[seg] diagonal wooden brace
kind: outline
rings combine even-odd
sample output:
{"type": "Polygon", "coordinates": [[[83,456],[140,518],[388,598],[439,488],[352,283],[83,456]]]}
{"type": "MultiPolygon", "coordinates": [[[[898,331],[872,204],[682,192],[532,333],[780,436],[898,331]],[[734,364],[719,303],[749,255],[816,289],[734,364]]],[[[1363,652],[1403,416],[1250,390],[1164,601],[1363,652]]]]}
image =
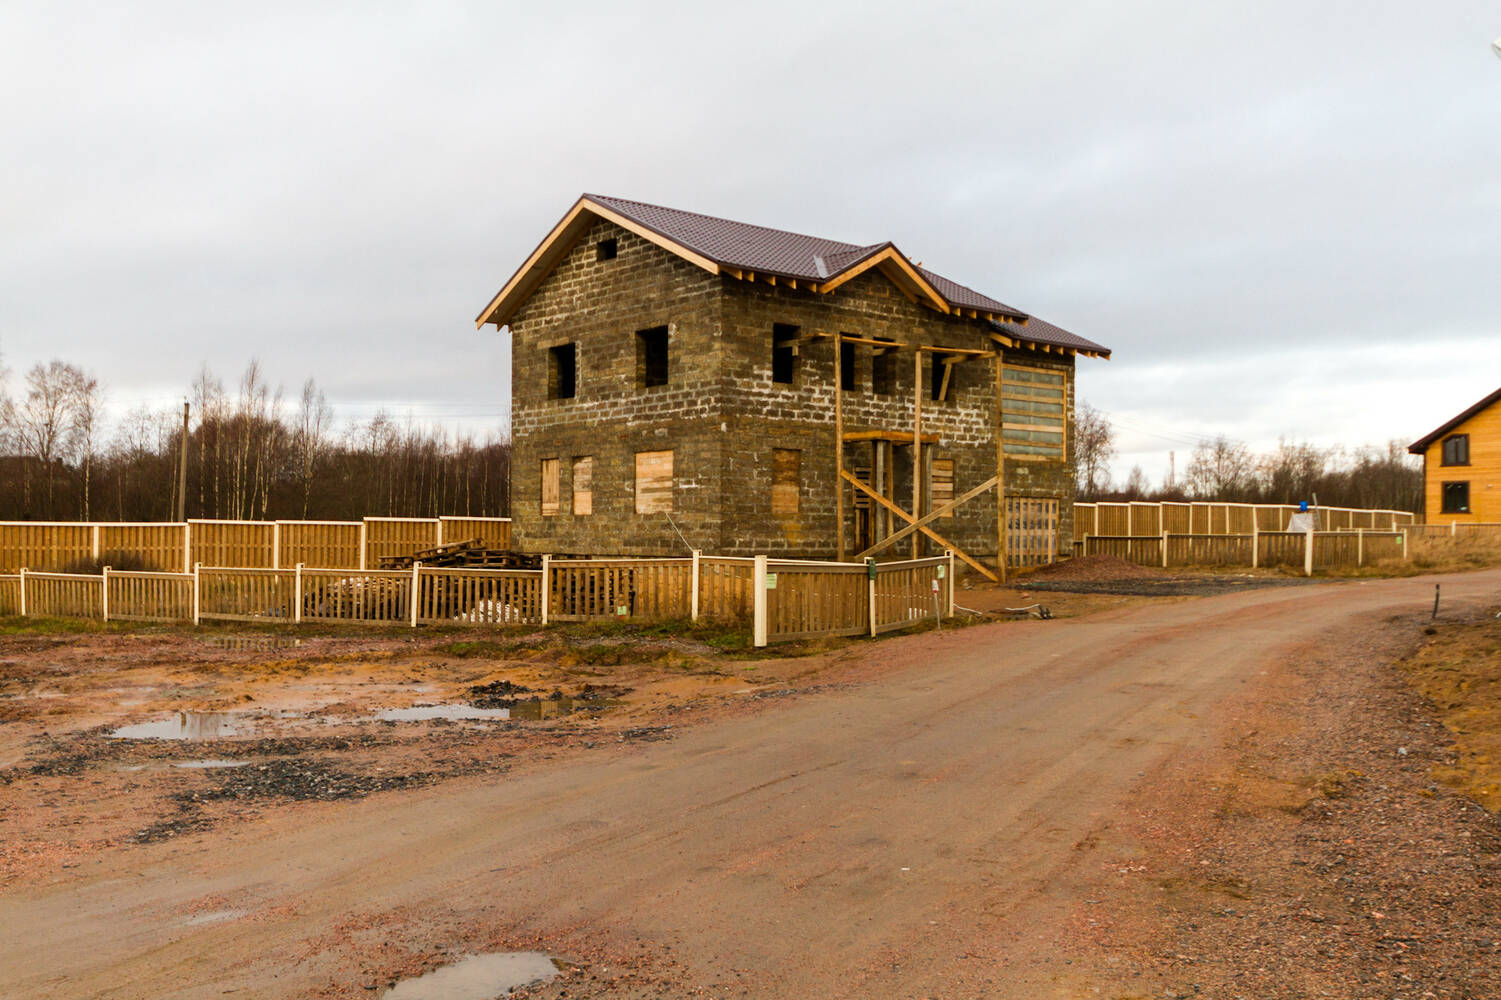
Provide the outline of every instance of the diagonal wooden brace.
{"type": "Polygon", "coordinates": [[[991,489],[999,481],[993,476],[990,480],[966,492],[957,498],[932,511],[919,520],[910,522],[908,525],[856,555],[855,559],[860,560],[906,537],[914,532],[919,531],[935,519],[942,517],[961,505],[991,489]]]}
{"type": "Polygon", "coordinates": [[[993,582],[1000,582],[995,572],[965,553],[956,546],[925,525],[916,525],[917,519],[894,503],[873,490],[846,470],[841,470],[841,477],[882,505],[909,523],[914,530],[920,531],[940,545],[954,552],[957,557],[993,582]]]}

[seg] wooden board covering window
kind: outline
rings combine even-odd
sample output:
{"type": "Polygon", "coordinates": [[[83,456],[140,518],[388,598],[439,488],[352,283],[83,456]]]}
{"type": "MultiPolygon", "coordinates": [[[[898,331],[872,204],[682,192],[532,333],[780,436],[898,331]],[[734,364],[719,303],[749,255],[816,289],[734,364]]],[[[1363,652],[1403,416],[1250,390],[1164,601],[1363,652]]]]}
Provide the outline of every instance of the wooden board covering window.
{"type": "Polygon", "coordinates": [[[1004,369],[1002,400],[1005,452],[1008,458],[1063,461],[1066,457],[1067,395],[1067,373],[1062,371],[1007,365],[1004,369]]]}
{"type": "MultiPolygon", "coordinates": [[[[954,500],[954,461],[950,459],[933,459],[931,467],[931,509],[936,510],[954,500]]],[[[953,511],[940,516],[944,518],[953,518],[953,511]]]]}
{"type": "Polygon", "coordinates": [[[553,458],[541,460],[541,516],[556,516],[559,512],[559,477],[560,459],[553,458]]]}
{"type": "Polygon", "coordinates": [[[572,465],[573,511],[576,516],[592,515],[592,479],[593,461],[591,456],[574,457],[572,465]]]}
{"type": "Polygon", "coordinates": [[[1059,503],[1056,499],[1042,498],[1008,497],[1005,502],[1007,564],[1009,568],[1021,568],[1046,565],[1056,561],[1059,503]]]}
{"type": "Polygon", "coordinates": [[[636,453],[636,475],[635,508],[637,514],[668,512],[673,511],[673,450],[636,453]]]}
{"type": "Polygon", "coordinates": [[[771,496],[772,514],[795,514],[799,513],[800,493],[800,469],[801,451],[793,449],[772,449],[773,473],[771,496]]]}

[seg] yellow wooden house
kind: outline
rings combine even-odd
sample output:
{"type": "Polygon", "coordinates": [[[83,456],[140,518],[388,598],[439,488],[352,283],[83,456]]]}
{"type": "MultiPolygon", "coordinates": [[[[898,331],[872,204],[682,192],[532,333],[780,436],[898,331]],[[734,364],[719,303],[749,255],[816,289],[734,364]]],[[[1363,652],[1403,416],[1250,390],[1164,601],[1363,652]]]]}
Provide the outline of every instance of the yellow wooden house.
{"type": "Polygon", "coordinates": [[[1425,522],[1433,524],[1464,523],[1501,523],[1501,390],[1500,388],[1409,446],[1409,452],[1424,455],[1425,503],[1425,522]]]}

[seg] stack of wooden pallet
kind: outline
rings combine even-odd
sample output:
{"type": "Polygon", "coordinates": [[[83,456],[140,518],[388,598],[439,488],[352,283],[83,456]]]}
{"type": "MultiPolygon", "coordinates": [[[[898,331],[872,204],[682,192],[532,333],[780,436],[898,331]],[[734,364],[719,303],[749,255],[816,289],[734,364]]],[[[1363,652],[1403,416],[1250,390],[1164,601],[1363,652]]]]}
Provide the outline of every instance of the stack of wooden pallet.
{"type": "Polygon", "coordinates": [[[480,539],[452,542],[408,554],[384,557],[381,561],[381,569],[409,569],[416,561],[425,566],[449,568],[531,569],[540,568],[540,557],[514,552],[510,550],[486,548],[480,539]]]}

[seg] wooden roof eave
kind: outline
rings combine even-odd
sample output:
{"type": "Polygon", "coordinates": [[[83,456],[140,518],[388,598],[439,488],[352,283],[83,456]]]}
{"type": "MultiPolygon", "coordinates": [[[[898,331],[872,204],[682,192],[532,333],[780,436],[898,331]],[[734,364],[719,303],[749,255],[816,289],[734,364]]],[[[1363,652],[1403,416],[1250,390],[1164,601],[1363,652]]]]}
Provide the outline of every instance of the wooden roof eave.
{"type": "Polygon", "coordinates": [[[587,197],[581,197],[476,318],[476,327],[480,328],[490,322],[501,328],[517,312],[538,286],[597,219],[604,219],[714,274],[721,273],[718,263],[587,197]]]}

